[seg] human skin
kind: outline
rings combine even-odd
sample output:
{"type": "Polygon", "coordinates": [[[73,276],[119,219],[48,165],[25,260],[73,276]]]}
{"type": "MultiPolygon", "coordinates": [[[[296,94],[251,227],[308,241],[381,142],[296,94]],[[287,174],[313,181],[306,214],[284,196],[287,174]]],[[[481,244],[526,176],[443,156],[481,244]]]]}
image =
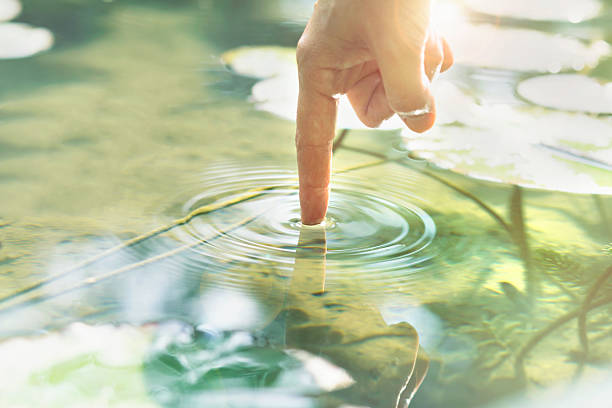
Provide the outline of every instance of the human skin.
{"type": "Polygon", "coordinates": [[[318,224],[324,219],[328,205],[331,170],[332,149],[337,111],[337,95],[346,94],[359,118],[366,126],[377,127],[384,120],[397,113],[411,130],[422,133],[433,126],[435,119],[435,103],[429,89],[430,83],[438,72],[447,70],[454,62],[449,45],[430,25],[430,0],[318,0],[311,18],[298,44],[297,57],[299,76],[299,89],[296,140],[302,222],[307,225],[318,224]]]}

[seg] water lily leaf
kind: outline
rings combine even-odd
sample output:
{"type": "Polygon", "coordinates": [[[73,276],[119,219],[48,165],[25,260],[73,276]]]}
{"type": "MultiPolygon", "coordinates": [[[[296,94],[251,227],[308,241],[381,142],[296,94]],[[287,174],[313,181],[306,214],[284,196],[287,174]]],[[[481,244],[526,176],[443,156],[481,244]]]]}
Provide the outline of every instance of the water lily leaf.
{"type": "MultiPolygon", "coordinates": [[[[556,36],[531,30],[513,29],[500,29],[496,27],[484,25],[476,26],[465,23],[460,23],[454,26],[455,33],[452,37],[457,61],[464,64],[524,71],[542,71],[581,68],[586,64],[595,65],[602,56],[607,54],[610,48],[606,42],[600,42],[587,45],[575,39],[556,36]],[[534,47],[544,51],[533,52],[534,47]],[[492,39],[483,43],[482,38],[492,39]]],[[[226,52],[221,58],[235,73],[263,79],[253,86],[251,98],[257,109],[268,112],[285,119],[294,121],[296,117],[298,92],[299,85],[295,60],[295,50],[291,48],[268,46],[264,47],[243,47],[226,52]]],[[[474,112],[483,110],[451,82],[438,79],[433,85],[433,92],[438,101],[437,124],[444,124],[458,122],[469,124],[477,117],[474,112]]],[[[337,127],[347,129],[368,129],[358,118],[346,96],[340,96],[337,127]]],[[[386,130],[402,129],[406,126],[395,116],[379,125],[379,129],[386,130]]]]}
{"type": "Polygon", "coordinates": [[[21,23],[2,23],[0,26],[0,59],[10,59],[25,58],[49,49],[53,44],[53,36],[51,32],[44,28],[33,27],[29,25],[21,23]]]}
{"type": "Polygon", "coordinates": [[[546,21],[567,21],[576,23],[594,18],[599,14],[602,8],[602,3],[598,0],[540,0],[536,1],[528,0],[516,0],[512,1],[502,0],[466,0],[465,3],[469,8],[477,12],[489,15],[523,19],[546,21]]]}
{"type": "Polygon", "coordinates": [[[602,84],[592,78],[577,74],[560,74],[558,75],[547,75],[530,78],[523,81],[518,85],[517,91],[520,96],[535,104],[556,109],[571,111],[579,111],[598,114],[612,114],[612,82],[602,84]]]}
{"type": "Polygon", "coordinates": [[[235,73],[246,76],[258,78],[268,78],[287,73],[296,71],[296,64],[295,49],[287,47],[273,46],[251,47],[247,46],[238,48],[225,52],[221,57],[222,61],[230,67],[235,73]]]}
{"type": "Polygon", "coordinates": [[[0,372],[0,406],[6,407],[29,406],[37,406],[44,400],[44,406],[49,408],[94,406],[151,408],[157,406],[150,400],[143,381],[141,368],[146,350],[151,341],[151,328],[124,326],[93,326],[77,323],[63,331],[50,333],[40,336],[10,339],[0,343],[0,358],[5,369],[0,372]]]}
{"type": "Polygon", "coordinates": [[[595,67],[602,58],[610,54],[610,45],[602,40],[589,43],[570,37],[528,29],[512,28],[504,28],[487,24],[472,24],[464,22],[458,22],[449,28],[445,33],[452,46],[457,63],[481,67],[528,72],[550,72],[554,73],[566,70],[580,70],[586,67],[595,67]]]}
{"type": "Polygon", "coordinates": [[[314,399],[323,394],[350,386],[353,382],[349,375],[342,369],[321,358],[301,350],[286,351],[262,340],[266,337],[257,337],[245,331],[218,332],[201,326],[195,330],[187,326],[175,333],[162,325],[152,348],[144,362],[144,374],[148,387],[161,407],[230,406],[303,408],[315,406],[314,399]]]}
{"type": "Polygon", "coordinates": [[[12,19],[16,17],[21,11],[21,4],[16,0],[0,0],[0,21],[7,21],[12,19]]]}
{"type": "Polygon", "coordinates": [[[485,106],[472,101],[464,110],[472,114],[468,121],[461,119],[457,122],[463,126],[435,126],[426,136],[419,136],[407,130],[404,134],[407,147],[416,155],[441,167],[477,178],[537,188],[577,193],[612,194],[612,165],[609,161],[612,156],[612,140],[609,136],[612,132],[612,121],[606,118],[599,119],[584,114],[527,109],[504,105],[485,106]]]}

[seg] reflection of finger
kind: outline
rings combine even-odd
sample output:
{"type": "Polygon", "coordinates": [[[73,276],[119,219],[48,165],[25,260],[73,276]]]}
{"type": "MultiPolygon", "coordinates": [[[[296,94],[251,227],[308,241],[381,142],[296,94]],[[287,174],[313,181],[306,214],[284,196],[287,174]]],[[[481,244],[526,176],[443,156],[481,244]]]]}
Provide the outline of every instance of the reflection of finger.
{"type": "Polygon", "coordinates": [[[296,252],[293,277],[291,284],[290,293],[293,298],[323,293],[325,287],[326,243],[326,235],[325,228],[320,225],[315,226],[304,226],[300,231],[300,235],[296,252]]]}
{"type": "Polygon", "coordinates": [[[424,57],[425,72],[429,80],[433,81],[441,69],[444,59],[444,48],[441,39],[433,29],[430,29],[425,47],[425,59],[424,57]]]}
{"type": "Polygon", "coordinates": [[[380,73],[377,71],[366,76],[356,83],[347,93],[349,100],[360,120],[368,127],[378,127],[382,121],[387,119],[394,114],[388,103],[382,80],[380,73]]]}
{"type": "Polygon", "coordinates": [[[452,66],[454,62],[454,58],[452,50],[449,43],[448,42],[445,38],[441,36],[440,38],[442,45],[444,58],[441,69],[441,72],[445,72],[447,70],[452,66]]]}

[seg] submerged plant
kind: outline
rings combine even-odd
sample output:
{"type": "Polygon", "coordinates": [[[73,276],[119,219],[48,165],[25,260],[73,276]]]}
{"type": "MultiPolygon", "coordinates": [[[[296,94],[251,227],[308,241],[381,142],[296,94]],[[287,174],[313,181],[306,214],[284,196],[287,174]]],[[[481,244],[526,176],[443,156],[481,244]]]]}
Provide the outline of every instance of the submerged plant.
{"type": "Polygon", "coordinates": [[[539,247],[534,250],[533,257],[534,266],[543,274],[552,280],[575,288],[580,288],[588,281],[587,271],[583,264],[576,259],[576,255],[572,256],[567,253],[562,253],[549,248],[539,247]]]}

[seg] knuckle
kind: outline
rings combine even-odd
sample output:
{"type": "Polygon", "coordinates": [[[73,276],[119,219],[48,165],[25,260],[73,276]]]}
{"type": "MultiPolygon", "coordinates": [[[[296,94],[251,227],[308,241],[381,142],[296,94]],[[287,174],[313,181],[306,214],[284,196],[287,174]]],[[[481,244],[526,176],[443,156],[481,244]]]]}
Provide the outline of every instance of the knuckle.
{"type": "Polygon", "coordinates": [[[377,128],[382,124],[383,120],[384,119],[378,118],[366,118],[362,121],[366,127],[373,128],[371,129],[377,128]]]}
{"type": "Polygon", "coordinates": [[[306,66],[309,60],[311,60],[312,50],[308,37],[305,33],[298,42],[296,52],[296,60],[298,67],[302,67],[306,66]]]}

